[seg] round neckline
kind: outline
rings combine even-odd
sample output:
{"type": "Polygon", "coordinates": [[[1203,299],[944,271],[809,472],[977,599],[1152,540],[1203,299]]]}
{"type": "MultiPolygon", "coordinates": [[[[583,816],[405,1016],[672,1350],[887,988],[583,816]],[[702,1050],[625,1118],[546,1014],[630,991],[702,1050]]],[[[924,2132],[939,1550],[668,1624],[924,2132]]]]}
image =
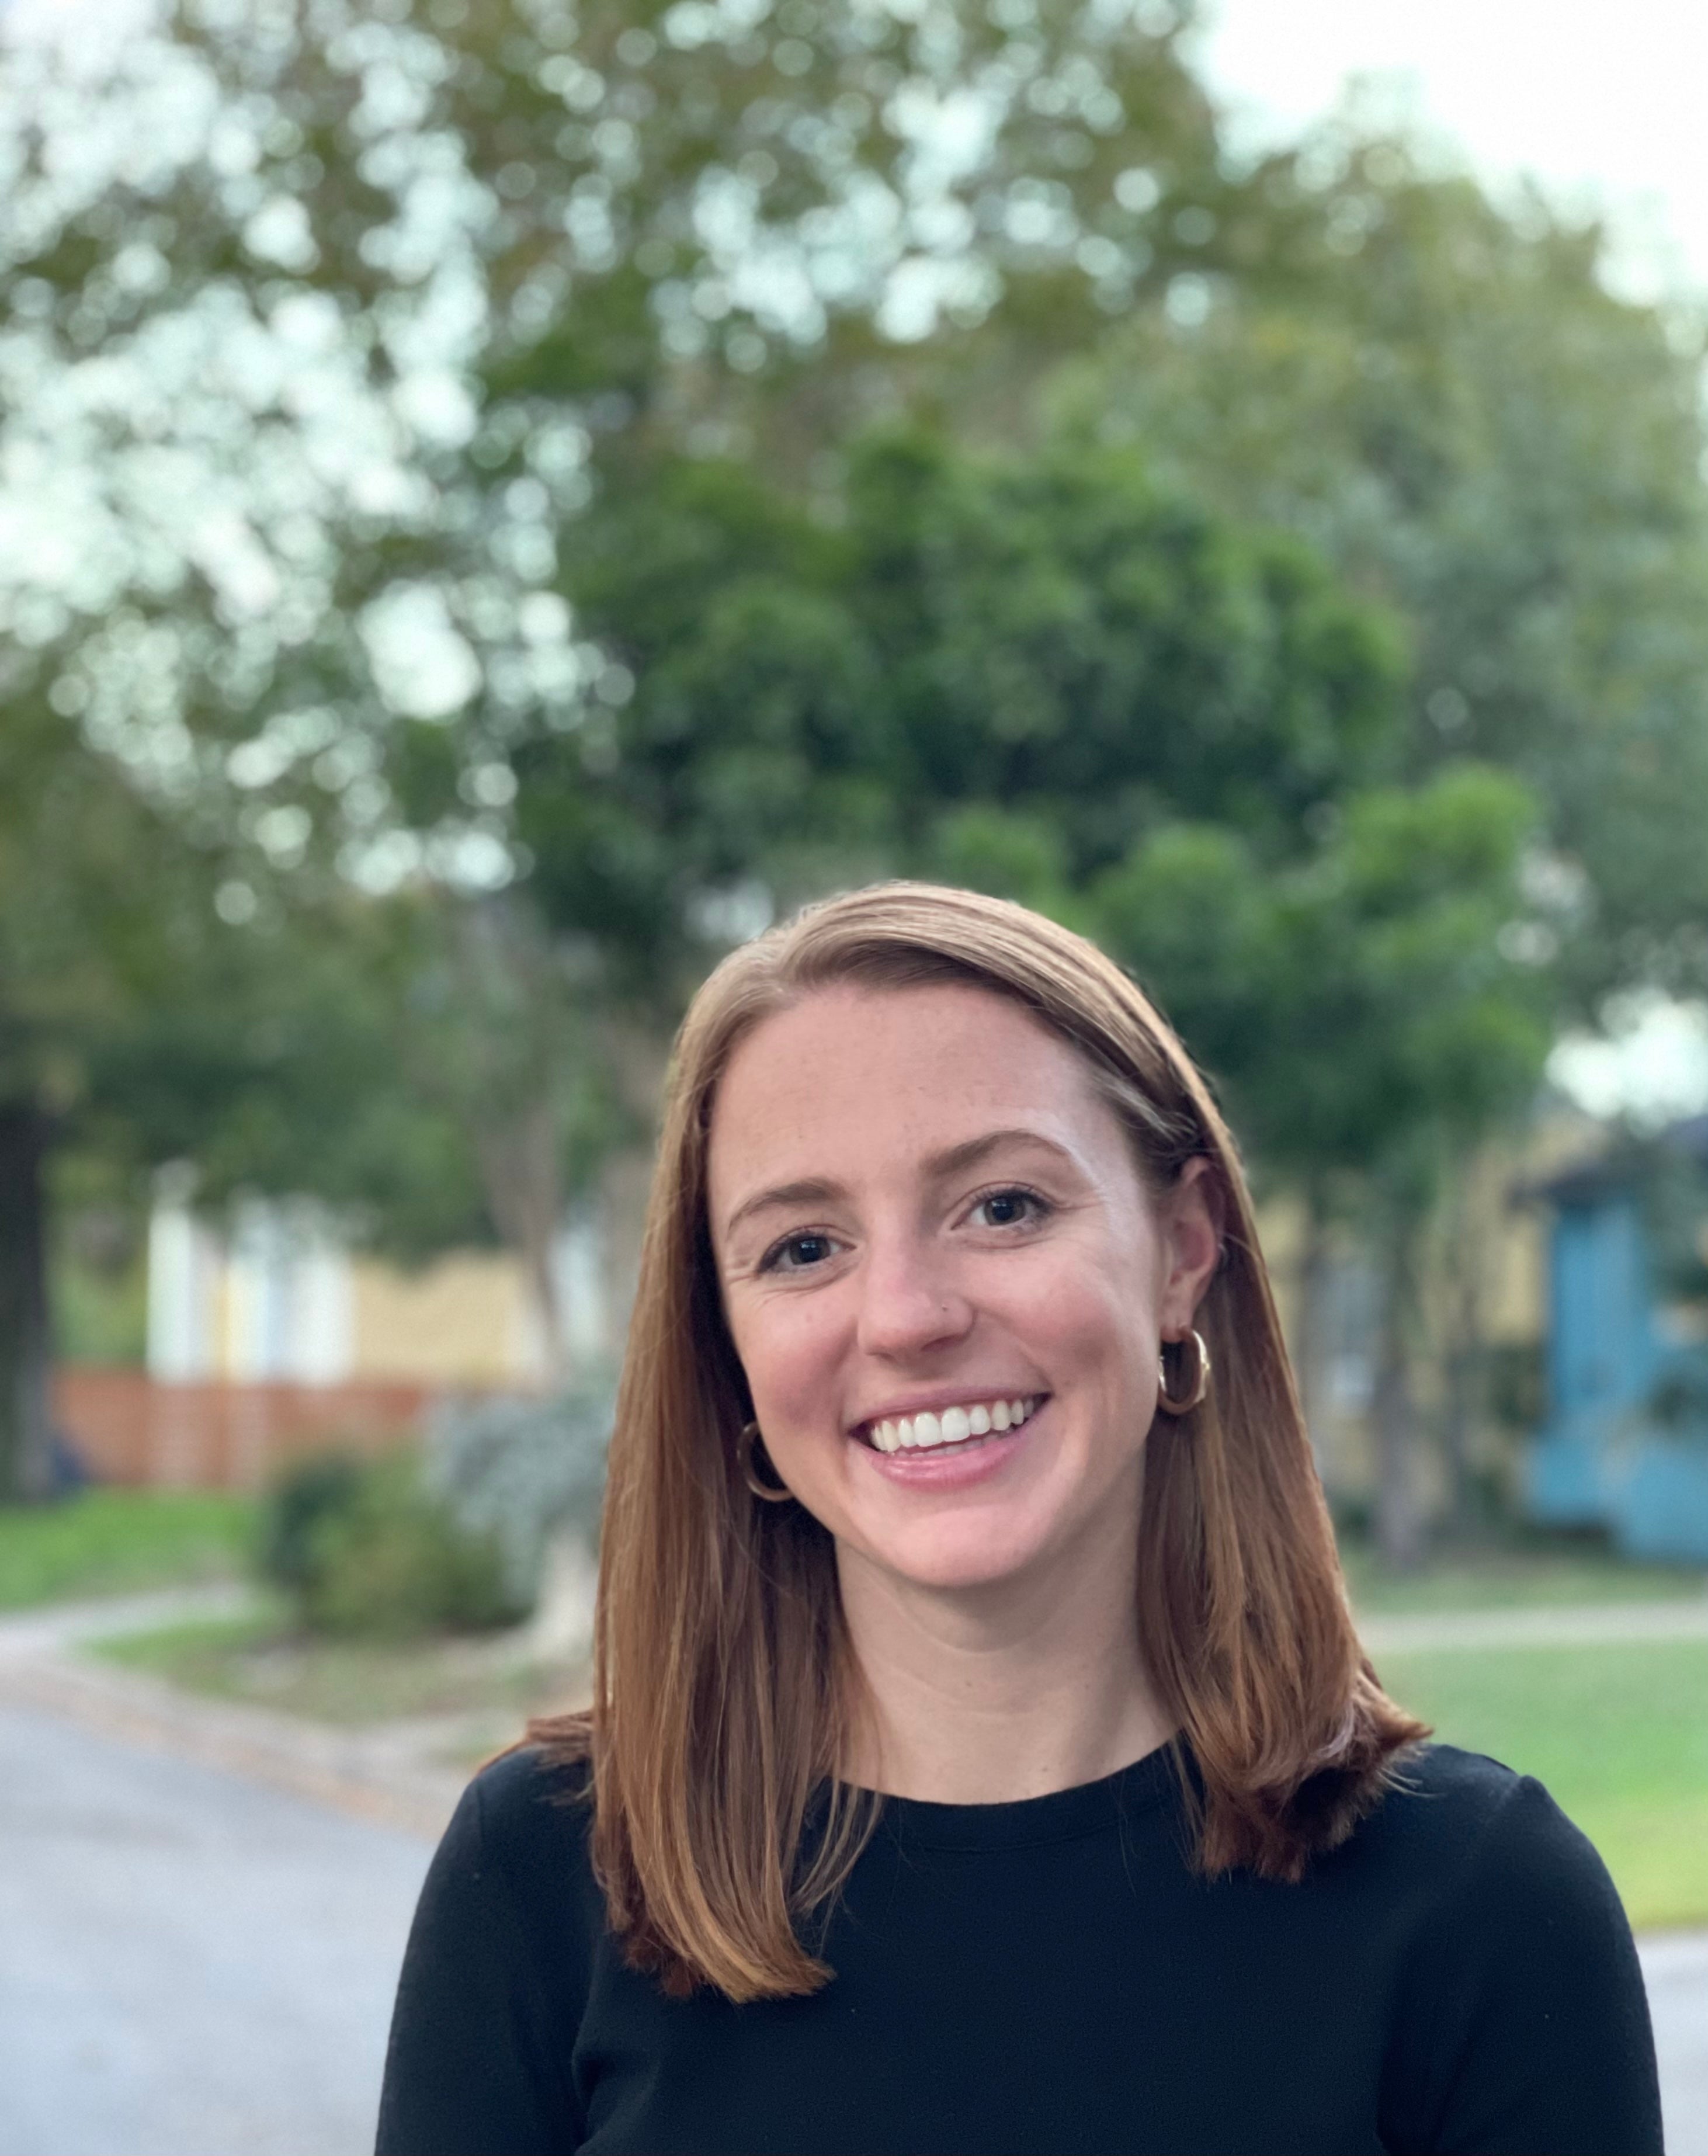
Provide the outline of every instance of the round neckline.
{"type": "Polygon", "coordinates": [[[1027,1799],[977,1804],[953,1804],[885,1794],[880,1822],[894,1836],[912,1845],[965,1851],[994,1850],[1076,1839],[1105,1831],[1134,1810],[1151,1808],[1178,1792],[1178,1779],[1170,1743],[1165,1743],[1128,1765],[1096,1780],[1027,1799]]]}

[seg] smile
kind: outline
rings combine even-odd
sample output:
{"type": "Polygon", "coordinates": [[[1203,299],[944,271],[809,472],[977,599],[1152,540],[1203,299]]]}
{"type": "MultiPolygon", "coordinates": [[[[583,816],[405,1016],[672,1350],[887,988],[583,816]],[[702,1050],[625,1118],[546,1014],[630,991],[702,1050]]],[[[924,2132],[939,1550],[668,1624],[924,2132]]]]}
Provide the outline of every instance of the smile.
{"type": "Polygon", "coordinates": [[[988,1400],[949,1407],[939,1412],[921,1411],[912,1415],[884,1419],[864,1425],[859,1434],[875,1449],[890,1454],[903,1450],[924,1450],[970,1445],[992,1435],[1015,1431],[1030,1419],[1047,1396],[1042,1394],[988,1400]]]}

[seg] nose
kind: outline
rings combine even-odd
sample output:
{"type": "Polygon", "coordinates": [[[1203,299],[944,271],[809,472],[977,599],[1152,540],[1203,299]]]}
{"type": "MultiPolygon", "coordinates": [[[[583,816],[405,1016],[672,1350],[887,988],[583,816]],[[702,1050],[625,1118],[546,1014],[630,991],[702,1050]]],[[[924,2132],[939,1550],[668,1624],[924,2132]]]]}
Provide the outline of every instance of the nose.
{"type": "Polygon", "coordinates": [[[927,1240],[912,1235],[873,1239],[861,1270],[858,1338],[860,1348],[870,1355],[893,1361],[917,1358],[963,1339],[973,1323],[973,1306],[956,1279],[951,1262],[927,1240]]]}

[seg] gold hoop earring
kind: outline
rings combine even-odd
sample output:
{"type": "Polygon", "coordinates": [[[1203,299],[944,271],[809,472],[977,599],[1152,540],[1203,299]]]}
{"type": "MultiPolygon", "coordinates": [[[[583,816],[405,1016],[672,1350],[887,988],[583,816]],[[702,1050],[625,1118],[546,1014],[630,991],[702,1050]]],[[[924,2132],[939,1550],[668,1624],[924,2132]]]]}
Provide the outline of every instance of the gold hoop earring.
{"type": "Polygon", "coordinates": [[[768,1484],[761,1479],[756,1471],[756,1455],[762,1441],[757,1421],[750,1420],[742,1426],[740,1440],[741,1456],[744,1480],[752,1495],[770,1504],[792,1501],[793,1494],[786,1486],[768,1484]]]}
{"type": "Polygon", "coordinates": [[[1190,1385],[1178,1395],[1170,1394],[1167,1360],[1159,1355],[1159,1387],[1157,1406],[1160,1411],[1173,1417],[1183,1416],[1198,1407],[1208,1395],[1211,1383],[1212,1364],[1209,1352],[1202,1335],[1193,1328],[1175,1344],[1182,1351],[1182,1362],[1187,1361],[1186,1351],[1187,1341],[1192,1344],[1190,1385]]]}

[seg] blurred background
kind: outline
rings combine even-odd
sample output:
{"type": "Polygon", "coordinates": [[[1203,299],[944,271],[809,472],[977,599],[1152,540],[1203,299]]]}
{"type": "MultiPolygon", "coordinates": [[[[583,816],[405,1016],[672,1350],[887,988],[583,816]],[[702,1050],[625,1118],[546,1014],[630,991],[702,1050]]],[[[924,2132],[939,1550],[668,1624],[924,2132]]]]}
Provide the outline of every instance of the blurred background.
{"type": "Polygon", "coordinates": [[[1664,0],[1573,20],[1522,0],[1357,8],[1339,0],[8,0],[0,8],[0,2152],[354,2148],[368,2140],[391,1984],[429,1842],[473,1763],[582,1685],[602,1466],[665,1055],[686,998],[721,953],[814,895],[899,873],[1013,896],[1094,935],[1151,990],[1213,1079],[1246,1148],[1313,1437],[1366,1633],[1388,1686],[1455,1740],[1540,1775],[1603,1851],[1645,1943],[1676,2151],[1708,2149],[1708,179],[1699,140],[1708,23],[1664,0]]]}

